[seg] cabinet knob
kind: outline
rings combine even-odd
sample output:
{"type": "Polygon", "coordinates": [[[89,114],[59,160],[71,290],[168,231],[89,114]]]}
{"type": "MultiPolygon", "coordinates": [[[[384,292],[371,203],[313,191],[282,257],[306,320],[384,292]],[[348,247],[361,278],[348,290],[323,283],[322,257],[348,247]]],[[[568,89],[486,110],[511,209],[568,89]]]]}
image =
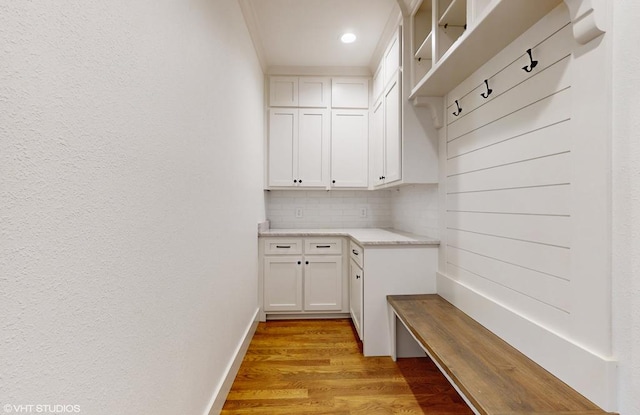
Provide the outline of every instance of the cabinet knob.
{"type": "Polygon", "coordinates": [[[360,279],[361,277],[360,276],[356,274],[356,279],[360,279]]]}
{"type": "Polygon", "coordinates": [[[297,264],[300,265],[301,263],[301,261],[297,261],[297,264]]]}
{"type": "Polygon", "coordinates": [[[332,183],[335,184],[336,182],[336,180],[332,180],[332,183]]]}
{"type": "Polygon", "coordinates": [[[298,182],[297,179],[294,179],[294,183],[297,183],[298,182]]]}
{"type": "Polygon", "coordinates": [[[298,183],[300,183],[301,185],[302,181],[301,178],[300,180],[299,178],[298,183]]]}
{"type": "Polygon", "coordinates": [[[305,264],[308,265],[309,263],[309,261],[305,261],[305,264]]]}

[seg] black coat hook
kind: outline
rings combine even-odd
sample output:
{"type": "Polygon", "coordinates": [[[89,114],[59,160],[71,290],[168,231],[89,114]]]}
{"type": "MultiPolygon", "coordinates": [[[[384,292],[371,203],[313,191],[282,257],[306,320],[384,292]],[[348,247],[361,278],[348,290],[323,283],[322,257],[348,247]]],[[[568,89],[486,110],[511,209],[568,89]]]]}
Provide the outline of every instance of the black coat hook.
{"type": "Polygon", "coordinates": [[[538,61],[533,59],[532,54],[532,49],[529,49],[526,51],[530,59],[530,65],[524,66],[522,69],[527,72],[530,72],[537,66],[538,62],[538,61]]]}
{"type": "Polygon", "coordinates": [[[460,115],[462,111],[462,108],[460,106],[458,102],[458,100],[455,101],[457,108],[457,112],[454,112],[453,115],[456,116],[460,115]]]}
{"type": "Polygon", "coordinates": [[[481,96],[486,99],[487,98],[490,96],[493,91],[489,86],[488,81],[488,79],[485,79],[484,82],[486,86],[487,90],[485,93],[481,93],[481,96]]]}

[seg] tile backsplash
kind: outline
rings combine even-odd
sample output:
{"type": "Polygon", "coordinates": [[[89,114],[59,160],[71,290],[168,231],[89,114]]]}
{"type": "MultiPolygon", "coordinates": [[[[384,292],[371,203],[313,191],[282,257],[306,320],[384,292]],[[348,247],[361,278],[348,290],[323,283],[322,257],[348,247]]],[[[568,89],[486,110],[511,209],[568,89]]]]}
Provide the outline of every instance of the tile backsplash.
{"type": "Polygon", "coordinates": [[[393,191],[391,211],[393,228],[404,231],[432,237],[438,238],[438,188],[437,184],[422,184],[420,185],[412,185],[401,187],[393,191]]]}
{"type": "Polygon", "coordinates": [[[370,227],[391,228],[433,237],[437,237],[438,227],[438,185],[410,185],[395,189],[370,191],[336,190],[327,191],[321,190],[310,191],[294,190],[274,190],[266,192],[265,197],[267,217],[272,228],[365,228],[370,227]]]}
{"type": "Polygon", "coordinates": [[[319,190],[311,191],[285,190],[273,190],[267,193],[266,202],[266,212],[272,228],[361,228],[372,227],[387,228],[392,226],[391,217],[391,190],[367,191],[334,190],[328,191],[319,190]],[[301,213],[301,217],[297,217],[296,213],[301,213]]]}

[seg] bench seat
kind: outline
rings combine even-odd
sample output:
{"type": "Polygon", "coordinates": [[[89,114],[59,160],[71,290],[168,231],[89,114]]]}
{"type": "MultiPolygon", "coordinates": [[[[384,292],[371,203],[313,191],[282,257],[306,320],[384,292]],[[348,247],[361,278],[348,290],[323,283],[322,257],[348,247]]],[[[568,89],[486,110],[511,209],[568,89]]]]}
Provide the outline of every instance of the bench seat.
{"type": "Polygon", "coordinates": [[[387,299],[390,309],[409,331],[476,413],[491,415],[592,415],[607,413],[570,387],[437,294],[419,295],[389,295],[387,299]]]}

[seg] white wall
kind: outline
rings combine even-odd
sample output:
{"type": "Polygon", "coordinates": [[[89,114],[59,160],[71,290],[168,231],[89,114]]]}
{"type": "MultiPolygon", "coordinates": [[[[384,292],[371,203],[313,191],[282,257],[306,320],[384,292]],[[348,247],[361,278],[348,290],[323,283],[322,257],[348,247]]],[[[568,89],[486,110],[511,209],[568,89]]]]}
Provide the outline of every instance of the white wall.
{"type": "Polygon", "coordinates": [[[51,2],[10,1],[0,4],[0,316],[0,400],[2,404],[78,404],[84,414],[204,414],[210,405],[236,349],[257,308],[256,223],[264,218],[262,186],[263,76],[236,0],[133,1],[61,1],[51,2]]]}
{"type": "Polygon", "coordinates": [[[627,1],[614,3],[613,44],[613,188],[613,310],[614,352],[618,360],[618,410],[621,415],[632,415],[640,413],[640,400],[637,395],[640,385],[640,144],[638,140],[638,131],[640,131],[640,93],[640,58],[637,52],[637,43],[630,39],[640,39],[640,28],[637,24],[637,16],[640,16],[640,3],[627,1]]]}

